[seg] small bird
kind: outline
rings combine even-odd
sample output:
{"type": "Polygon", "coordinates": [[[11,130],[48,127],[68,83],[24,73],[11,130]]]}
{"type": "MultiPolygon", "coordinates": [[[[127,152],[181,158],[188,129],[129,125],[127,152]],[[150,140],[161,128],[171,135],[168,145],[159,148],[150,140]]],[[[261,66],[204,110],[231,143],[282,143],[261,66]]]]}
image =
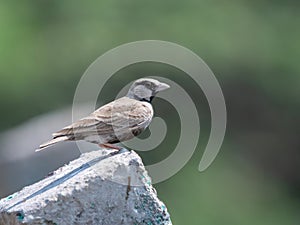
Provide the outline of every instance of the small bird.
{"type": "Polygon", "coordinates": [[[135,81],[131,86],[126,96],[123,97],[109,103],[99,108],[88,116],[81,119],[53,134],[53,139],[40,145],[36,151],[40,151],[50,146],[59,142],[68,141],[85,140],[85,141],[97,144],[101,147],[110,148],[119,150],[122,148],[113,144],[128,140],[138,135],[148,127],[153,117],[153,109],[151,102],[154,96],[159,92],[171,88],[168,84],[160,82],[158,80],[147,78],[142,78],[135,81]]]}

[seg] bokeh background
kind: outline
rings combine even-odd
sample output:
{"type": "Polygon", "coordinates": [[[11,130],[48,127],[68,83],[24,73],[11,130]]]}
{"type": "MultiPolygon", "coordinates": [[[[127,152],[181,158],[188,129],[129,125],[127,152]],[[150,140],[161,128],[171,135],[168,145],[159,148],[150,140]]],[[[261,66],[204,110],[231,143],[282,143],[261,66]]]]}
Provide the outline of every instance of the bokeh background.
{"type": "MultiPolygon", "coordinates": [[[[71,121],[71,106],[77,83],[88,66],[100,55],[121,44],[138,40],[153,39],[175,42],[190,49],[203,58],[214,72],[224,92],[228,113],[227,135],[220,153],[210,168],[200,174],[197,169],[210,132],[210,117],[207,102],[198,86],[181,71],[166,65],[151,63],[133,65],[123,69],[111,78],[99,96],[99,104],[111,101],[125,84],[141,76],[162,75],[181,84],[194,100],[200,115],[201,133],[197,150],[187,165],[172,178],[155,185],[159,196],[167,206],[174,224],[248,225],[294,225],[300,223],[300,127],[300,103],[299,98],[300,76],[300,30],[299,3],[295,1],[257,1],[199,1],[195,0],[179,1],[149,1],[114,1],[28,0],[24,1],[0,1],[0,133],[0,197],[4,197],[44,177],[50,172],[78,156],[79,152],[74,144],[61,144],[37,155],[33,150],[53,132],[71,121]]],[[[158,115],[165,116],[168,125],[172,126],[165,141],[156,149],[150,152],[139,152],[145,164],[156,162],[168,156],[176,143],[179,135],[178,115],[164,100],[156,99],[153,104],[158,115]]]]}

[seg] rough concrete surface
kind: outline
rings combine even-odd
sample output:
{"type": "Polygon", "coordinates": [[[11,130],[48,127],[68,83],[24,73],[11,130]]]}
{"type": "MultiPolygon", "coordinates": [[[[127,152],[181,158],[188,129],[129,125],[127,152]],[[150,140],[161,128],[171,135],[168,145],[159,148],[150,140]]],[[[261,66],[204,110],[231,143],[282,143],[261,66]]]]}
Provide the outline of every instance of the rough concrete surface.
{"type": "Polygon", "coordinates": [[[60,168],[41,181],[26,187],[20,191],[0,200],[0,225],[5,224],[16,224],[15,219],[21,224],[55,224],[62,225],[67,224],[116,225],[120,224],[125,225],[143,224],[152,225],[171,225],[170,217],[165,206],[157,197],[155,189],[151,186],[151,181],[145,169],[139,156],[133,151],[122,150],[120,153],[103,149],[83,154],[82,153],[81,157],[60,168]]]}

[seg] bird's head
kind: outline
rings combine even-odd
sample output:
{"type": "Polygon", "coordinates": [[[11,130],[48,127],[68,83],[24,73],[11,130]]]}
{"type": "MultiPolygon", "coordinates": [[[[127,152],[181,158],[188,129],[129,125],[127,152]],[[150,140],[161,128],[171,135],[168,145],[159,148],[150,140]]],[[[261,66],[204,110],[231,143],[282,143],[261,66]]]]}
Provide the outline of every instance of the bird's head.
{"type": "Polygon", "coordinates": [[[131,85],[131,86],[128,92],[127,97],[138,100],[143,101],[151,102],[151,101],[155,95],[159,92],[167,89],[171,87],[167,84],[160,82],[157,80],[149,78],[142,78],[137,80],[131,85]]]}

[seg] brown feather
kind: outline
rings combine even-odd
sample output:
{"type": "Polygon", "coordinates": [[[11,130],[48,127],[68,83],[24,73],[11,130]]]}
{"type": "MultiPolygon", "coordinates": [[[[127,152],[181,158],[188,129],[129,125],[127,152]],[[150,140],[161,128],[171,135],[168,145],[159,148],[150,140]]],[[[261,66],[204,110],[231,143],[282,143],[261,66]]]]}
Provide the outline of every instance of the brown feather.
{"type": "Polygon", "coordinates": [[[95,143],[104,144],[96,140],[87,140],[89,138],[94,136],[103,137],[105,143],[115,143],[129,139],[141,133],[149,124],[153,116],[152,105],[132,99],[124,97],[119,99],[101,107],[87,117],[81,119],[53,134],[53,139],[41,145],[39,149],[43,149],[51,145],[61,141],[72,140],[86,140],[95,143]]]}
{"type": "Polygon", "coordinates": [[[81,119],[53,134],[53,139],[41,145],[38,151],[58,142],[72,140],[83,140],[94,143],[99,144],[116,143],[122,141],[128,140],[141,133],[151,122],[153,115],[153,109],[150,103],[153,98],[157,93],[170,87],[170,86],[153,79],[147,78],[142,78],[134,82],[130,88],[126,96],[116,100],[101,107],[86,117],[81,119]]]}

